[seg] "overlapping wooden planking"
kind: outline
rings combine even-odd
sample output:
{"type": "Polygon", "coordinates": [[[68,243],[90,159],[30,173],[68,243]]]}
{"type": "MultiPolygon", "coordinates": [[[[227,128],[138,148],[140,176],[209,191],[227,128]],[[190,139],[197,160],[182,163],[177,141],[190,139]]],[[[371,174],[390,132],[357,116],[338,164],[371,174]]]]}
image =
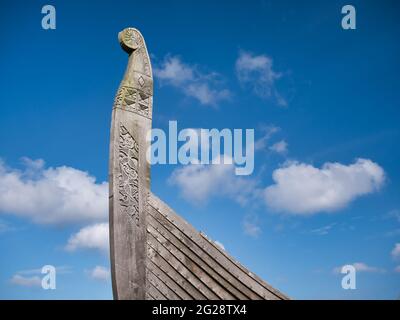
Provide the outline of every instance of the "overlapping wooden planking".
{"type": "Polygon", "coordinates": [[[147,291],[145,294],[145,300],[154,300],[154,299],[147,291]]]}
{"type": "Polygon", "coordinates": [[[197,290],[203,294],[208,300],[214,299],[218,299],[218,296],[206,285],[197,277],[192,275],[193,274],[184,264],[180,263],[178,259],[177,259],[164,247],[158,242],[154,238],[151,234],[148,234],[148,243],[151,249],[152,249],[165,259],[170,265],[173,268],[190,284],[197,290]]]}
{"type": "Polygon", "coordinates": [[[158,289],[159,292],[169,300],[179,300],[180,298],[176,295],[174,291],[167,286],[167,284],[162,281],[148,268],[147,267],[146,273],[147,279],[154,287],[158,289]]]}
{"type": "Polygon", "coordinates": [[[125,74],[115,98],[112,117],[110,152],[110,230],[111,262],[114,298],[120,299],[287,299],[284,295],[250,272],[203,234],[197,231],[189,224],[150,192],[150,164],[146,159],[146,150],[150,147],[145,134],[151,130],[153,82],[150,60],[143,37],[137,29],[127,28],[119,33],[118,37],[122,47],[129,55],[129,61],[125,74]],[[127,141],[132,152],[124,152],[127,141]],[[131,163],[127,168],[124,163],[131,163]]]}
{"type": "Polygon", "coordinates": [[[154,299],[155,300],[167,300],[167,298],[154,286],[149,282],[147,284],[147,290],[146,290],[154,299]]]}
{"type": "MultiPolygon", "coordinates": [[[[173,225],[166,220],[166,218],[158,213],[159,215],[157,220],[165,225],[169,230],[183,241],[181,245],[180,244],[180,249],[188,252],[192,251],[191,256],[196,256],[198,253],[200,264],[204,267],[209,266],[214,269],[216,273],[220,275],[220,278],[226,278],[225,284],[226,283],[232,283],[229,285],[225,288],[232,288],[234,284],[235,288],[231,292],[242,292],[237,299],[263,299],[255,293],[245,286],[220,265],[211,257],[203,250],[190,240],[187,236],[182,233],[173,225]],[[244,292],[248,295],[246,296],[242,293],[244,292]]],[[[148,221],[153,221],[152,216],[154,210],[150,209],[148,215],[148,221]]],[[[224,283],[222,280],[221,283],[224,283]]]]}
{"type": "MultiPolygon", "coordinates": [[[[168,240],[161,235],[158,231],[151,226],[148,226],[150,235],[149,234],[150,241],[157,241],[169,251],[182,265],[186,267],[190,271],[186,274],[189,282],[193,282],[191,278],[198,278],[202,284],[203,284],[212,291],[214,292],[218,299],[235,299],[232,295],[222,287],[211,277],[207,273],[202,270],[200,266],[194,263],[191,259],[186,256],[176,247],[168,240]]],[[[212,299],[216,299],[213,295],[212,299]]]]}
{"type": "Polygon", "coordinates": [[[177,295],[178,299],[189,300],[194,298],[183,288],[170,276],[162,270],[150,260],[148,260],[147,263],[147,269],[157,276],[160,282],[161,281],[177,295]]]}
{"type": "Polygon", "coordinates": [[[203,272],[211,277],[218,284],[211,288],[215,291],[222,291],[217,294],[222,298],[227,299],[259,299],[261,298],[249,290],[245,290],[247,295],[238,290],[237,286],[241,285],[238,280],[229,274],[227,275],[225,270],[224,270],[205,252],[196,246],[189,246],[182,240],[185,236],[162,216],[158,212],[158,217],[154,218],[153,216],[155,209],[150,209],[147,218],[148,225],[156,229],[158,233],[164,237],[165,241],[168,239],[177,250],[173,251],[180,256],[181,261],[187,256],[187,261],[191,261],[203,270],[196,269],[199,273],[203,272]],[[224,294],[223,291],[227,293],[224,294]]]}
{"type": "Polygon", "coordinates": [[[171,260],[167,271],[171,273],[179,271],[183,273],[188,284],[207,299],[287,299],[287,297],[273,288],[244,267],[202,234],[197,231],[164,203],[151,193],[148,200],[147,224],[148,222],[149,248],[153,255],[153,260],[156,255],[164,258],[164,262],[171,260]],[[188,264],[188,268],[182,264],[188,264]]]}
{"type": "Polygon", "coordinates": [[[200,235],[205,238],[208,242],[218,250],[227,258],[233,263],[237,266],[245,273],[252,277],[259,283],[263,286],[265,286],[268,290],[272,292],[277,296],[282,297],[279,299],[289,299],[289,298],[268,284],[263,280],[255,274],[250,271],[242,265],[237,260],[233,259],[230,255],[226,253],[226,251],[221,248],[214,242],[209,239],[208,238],[203,232],[200,232],[200,235]]]}
{"type": "Polygon", "coordinates": [[[158,266],[163,272],[176,282],[176,286],[180,286],[182,288],[190,295],[191,299],[200,300],[205,300],[208,298],[198,290],[183,277],[169,262],[152,247],[148,244],[147,253],[148,259],[154,264],[158,266]]]}

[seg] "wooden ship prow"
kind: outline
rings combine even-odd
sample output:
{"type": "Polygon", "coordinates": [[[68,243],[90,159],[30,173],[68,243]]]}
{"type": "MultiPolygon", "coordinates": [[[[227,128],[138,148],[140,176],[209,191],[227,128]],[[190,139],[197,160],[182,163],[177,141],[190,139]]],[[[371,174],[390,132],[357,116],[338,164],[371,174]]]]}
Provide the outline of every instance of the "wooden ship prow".
{"type": "Polygon", "coordinates": [[[153,81],[151,63],[143,36],[137,29],[127,28],[120,32],[118,36],[121,46],[129,55],[129,61],[125,74],[117,92],[113,106],[110,143],[109,182],[110,190],[109,194],[110,246],[113,295],[115,299],[156,300],[194,300],[268,299],[287,299],[286,296],[249,271],[206,236],[199,232],[150,191],[150,166],[146,158],[146,152],[149,143],[146,139],[146,134],[151,128],[153,97],[153,81]]]}

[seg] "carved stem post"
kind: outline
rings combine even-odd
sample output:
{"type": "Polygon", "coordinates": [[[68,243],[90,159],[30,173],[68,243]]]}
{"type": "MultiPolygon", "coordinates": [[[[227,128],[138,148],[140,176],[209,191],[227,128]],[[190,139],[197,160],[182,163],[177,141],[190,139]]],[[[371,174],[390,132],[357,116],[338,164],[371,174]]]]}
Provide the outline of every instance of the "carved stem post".
{"type": "Polygon", "coordinates": [[[115,299],[145,299],[146,283],[146,213],[147,201],[150,185],[150,167],[146,159],[147,144],[146,139],[146,134],[151,128],[153,89],[152,71],[150,61],[144,40],[139,31],[133,28],[127,28],[120,32],[118,36],[121,46],[129,55],[129,61],[126,71],[115,98],[112,113],[109,171],[110,237],[110,247],[113,294],[115,299]]]}

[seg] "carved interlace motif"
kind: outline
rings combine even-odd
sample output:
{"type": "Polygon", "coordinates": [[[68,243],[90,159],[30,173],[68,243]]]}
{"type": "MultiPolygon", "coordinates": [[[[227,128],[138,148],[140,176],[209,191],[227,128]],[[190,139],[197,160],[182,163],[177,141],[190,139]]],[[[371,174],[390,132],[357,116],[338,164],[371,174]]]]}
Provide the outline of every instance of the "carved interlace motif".
{"type": "Polygon", "coordinates": [[[118,178],[119,202],[122,209],[123,213],[127,214],[135,220],[136,225],[139,225],[139,192],[138,169],[138,163],[139,149],[138,144],[126,128],[120,123],[119,130],[119,162],[120,172],[118,178]]]}

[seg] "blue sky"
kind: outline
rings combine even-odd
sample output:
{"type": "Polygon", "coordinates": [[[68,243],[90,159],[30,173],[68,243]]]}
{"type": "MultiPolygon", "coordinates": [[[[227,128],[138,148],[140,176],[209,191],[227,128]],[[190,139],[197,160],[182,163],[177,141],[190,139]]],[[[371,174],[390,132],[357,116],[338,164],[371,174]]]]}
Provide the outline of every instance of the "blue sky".
{"type": "Polygon", "coordinates": [[[152,191],[199,229],[224,245],[227,251],[269,283],[296,299],[395,299],[400,297],[400,175],[399,120],[400,24],[398,4],[394,1],[352,1],[357,13],[357,30],[343,30],[341,9],[348,1],[200,1],[149,1],[50,1],[56,8],[57,30],[42,30],[41,25],[43,1],[2,1],[0,15],[2,47],[0,55],[0,295],[4,299],[112,299],[106,236],[107,208],[108,145],[112,102],[127,63],[127,56],[119,47],[117,33],[127,26],[137,27],[145,37],[155,73],[153,127],[167,129],[169,120],[178,120],[178,128],[254,128],[256,137],[255,170],[251,176],[239,178],[224,172],[216,178],[212,167],[202,167],[197,176],[178,165],[153,165],[152,170],[152,191]],[[38,269],[48,263],[58,268],[56,290],[42,290],[38,284],[38,269]],[[334,271],[343,264],[357,264],[357,290],[342,290],[341,276],[334,271]],[[202,193],[195,192],[197,181],[201,181],[202,193]]]}

